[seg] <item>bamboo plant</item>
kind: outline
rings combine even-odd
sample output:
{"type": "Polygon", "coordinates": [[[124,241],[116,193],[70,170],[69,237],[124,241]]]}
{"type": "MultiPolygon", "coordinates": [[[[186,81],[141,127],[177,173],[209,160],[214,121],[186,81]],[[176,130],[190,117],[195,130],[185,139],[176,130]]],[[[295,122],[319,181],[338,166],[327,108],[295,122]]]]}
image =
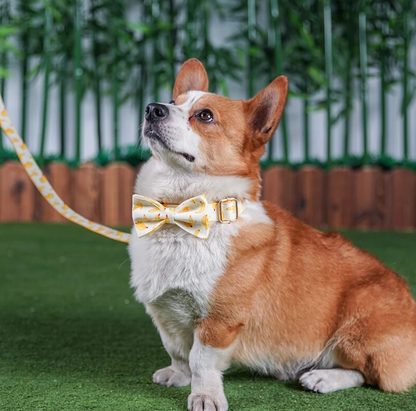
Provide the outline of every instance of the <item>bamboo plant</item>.
{"type": "MultiPolygon", "coordinates": [[[[159,100],[171,90],[176,70],[186,58],[195,57],[204,62],[210,77],[210,90],[228,95],[230,80],[241,84],[249,98],[278,75],[285,74],[290,77],[290,98],[302,99],[303,142],[305,162],[313,161],[311,150],[313,138],[310,132],[310,113],[316,110],[326,110],[327,162],[333,161],[334,123],[342,120],[344,125],[341,144],[344,158],[349,155],[351,131],[351,114],[354,100],[359,98],[361,105],[361,121],[364,161],[370,161],[368,142],[368,83],[370,75],[380,78],[380,153],[386,156],[389,139],[387,130],[388,94],[393,84],[400,84],[403,90],[402,118],[403,126],[403,158],[409,159],[410,139],[414,136],[409,129],[409,105],[415,93],[414,74],[410,68],[410,50],[416,30],[411,18],[416,12],[416,4],[408,0],[383,0],[348,2],[341,0],[268,0],[264,2],[249,0],[201,0],[198,4],[191,0],[95,0],[0,0],[1,21],[0,34],[0,87],[4,96],[7,71],[11,58],[18,58],[21,81],[21,123],[19,128],[23,138],[28,139],[28,98],[32,79],[41,73],[43,82],[39,155],[46,158],[47,128],[55,109],[49,102],[50,90],[56,86],[59,90],[59,101],[60,157],[67,157],[68,137],[75,146],[75,160],[82,158],[82,104],[85,93],[90,90],[94,96],[97,149],[104,154],[102,101],[109,98],[112,104],[112,154],[108,158],[119,159],[124,151],[119,142],[119,113],[122,105],[130,101],[136,105],[138,129],[142,122],[146,99],[159,100]],[[221,24],[233,23],[238,30],[220,43],[212,40],[213,9],[221,24]],[[74,118],[68,119],[67,101],[70,94],[75,96],[74,118]],[[71,121],[75,126],[74,136],[68,136],[67,127],[71,121]],[[18,7],[10,7],[14,1],[18,7]]],[[[285,164],[290,162],[288,122],[282,117],[282,151],[279,156],[285,164]]],[[[268,163],[275,161],[274,138],[268,149],[268,163]]]]}

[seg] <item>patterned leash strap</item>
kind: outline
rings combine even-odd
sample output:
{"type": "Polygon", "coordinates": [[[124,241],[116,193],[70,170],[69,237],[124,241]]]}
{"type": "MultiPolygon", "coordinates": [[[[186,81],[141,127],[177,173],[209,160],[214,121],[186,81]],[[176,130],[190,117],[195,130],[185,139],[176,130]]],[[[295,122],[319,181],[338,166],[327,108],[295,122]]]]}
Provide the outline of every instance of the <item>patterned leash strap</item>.
{"type": "Polygon", "coordinates": [[[18,157],[26,172],[41,194],[57,212],[67,219],[91,231],[111,239],[126,243],[130,241],[131,234],[116,230],[89,220],[74,211],[60,198],[51,185],[29,151],[26,145],[16,131],[11,121],[8,116],[2,97],[0,95],[0,125],[13,147],[18,157]]]}

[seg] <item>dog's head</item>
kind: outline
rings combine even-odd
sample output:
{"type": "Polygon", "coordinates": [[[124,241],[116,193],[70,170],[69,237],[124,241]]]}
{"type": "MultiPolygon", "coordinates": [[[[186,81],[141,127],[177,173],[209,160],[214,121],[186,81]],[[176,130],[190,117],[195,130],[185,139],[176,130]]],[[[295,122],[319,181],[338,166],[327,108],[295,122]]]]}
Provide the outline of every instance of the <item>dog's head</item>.
{"type": "Polygon", "coordinates": [[[155,157],[164,161],[173,167],[180,167],[186,170],[217,176],[249,176],[258,173],[258,162],[264,151],[264,146],[271,138],[278,125],[284,109],[288,90],[288,79],[283,76],[278,77],[267,87],[253,98],[247,101],[231,99],[213,94],[208,92],[208,76],[201,62],[196,59],[190,59],[183,64],[177,76],[173,91],[173,98],[170,104],[151,103],[146,108],[143,136],[147,141],[155,157]]]}

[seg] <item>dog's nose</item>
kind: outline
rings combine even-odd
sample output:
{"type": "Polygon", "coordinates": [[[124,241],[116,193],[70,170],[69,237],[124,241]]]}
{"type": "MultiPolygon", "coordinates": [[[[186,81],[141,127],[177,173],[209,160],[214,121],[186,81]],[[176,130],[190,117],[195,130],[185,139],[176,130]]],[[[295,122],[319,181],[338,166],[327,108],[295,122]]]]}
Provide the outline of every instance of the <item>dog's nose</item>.
{"type": "Polygon", "coordinates": [[[163,120],[164,119],[169,116],[169,111],[167,107],[161,104],[155,103],[151,103],[146,106],[145,113],[145,119],[151,123],[163,120]]]}

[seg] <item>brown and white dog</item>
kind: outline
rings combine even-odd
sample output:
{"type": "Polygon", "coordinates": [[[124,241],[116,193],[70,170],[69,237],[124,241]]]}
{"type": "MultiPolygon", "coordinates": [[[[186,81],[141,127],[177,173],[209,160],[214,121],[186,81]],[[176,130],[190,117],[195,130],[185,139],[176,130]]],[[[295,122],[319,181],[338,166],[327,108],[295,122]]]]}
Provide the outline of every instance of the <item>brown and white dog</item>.
{"type": "Polygon", "coordinates": [[[164,345],[172,360],[171,365],[155,372],[153,382],[167,386],[192,385],[187,407],[194,411],[225,411],[228,407],[222,384],[222,372],[233,362],[244,364],[262,373],[281,379],[298,379],[306,389],[324,393],[369,384],[390,392],[404,392],[416,382],[416,305],[404,280],[371,255],[358,249],[338,234],[321,232],[306,225],[275,205],[260,201],[260,176],[259,161],[282,116],[288,91],[288,81],[283,75],[249,101],[234,100],[208,93],[208,77],[203,65],[194,58],[184,63],[178,74],[174,87],[172,104],[152,104],[148,106],[143,133],[154,155],[141,169],[134,192],[167,204],[177,204],[196,195],[205,194],[209,203],[232,196],[245,202],[245,211],[231,224],[213,223],[207,240],[196,238],[175,225],[167,224],[157,231],[140,239],[133,233],[129,249],[132,265],[131,282],[138,300],[144,304],[159,332],[164,345]]]}

